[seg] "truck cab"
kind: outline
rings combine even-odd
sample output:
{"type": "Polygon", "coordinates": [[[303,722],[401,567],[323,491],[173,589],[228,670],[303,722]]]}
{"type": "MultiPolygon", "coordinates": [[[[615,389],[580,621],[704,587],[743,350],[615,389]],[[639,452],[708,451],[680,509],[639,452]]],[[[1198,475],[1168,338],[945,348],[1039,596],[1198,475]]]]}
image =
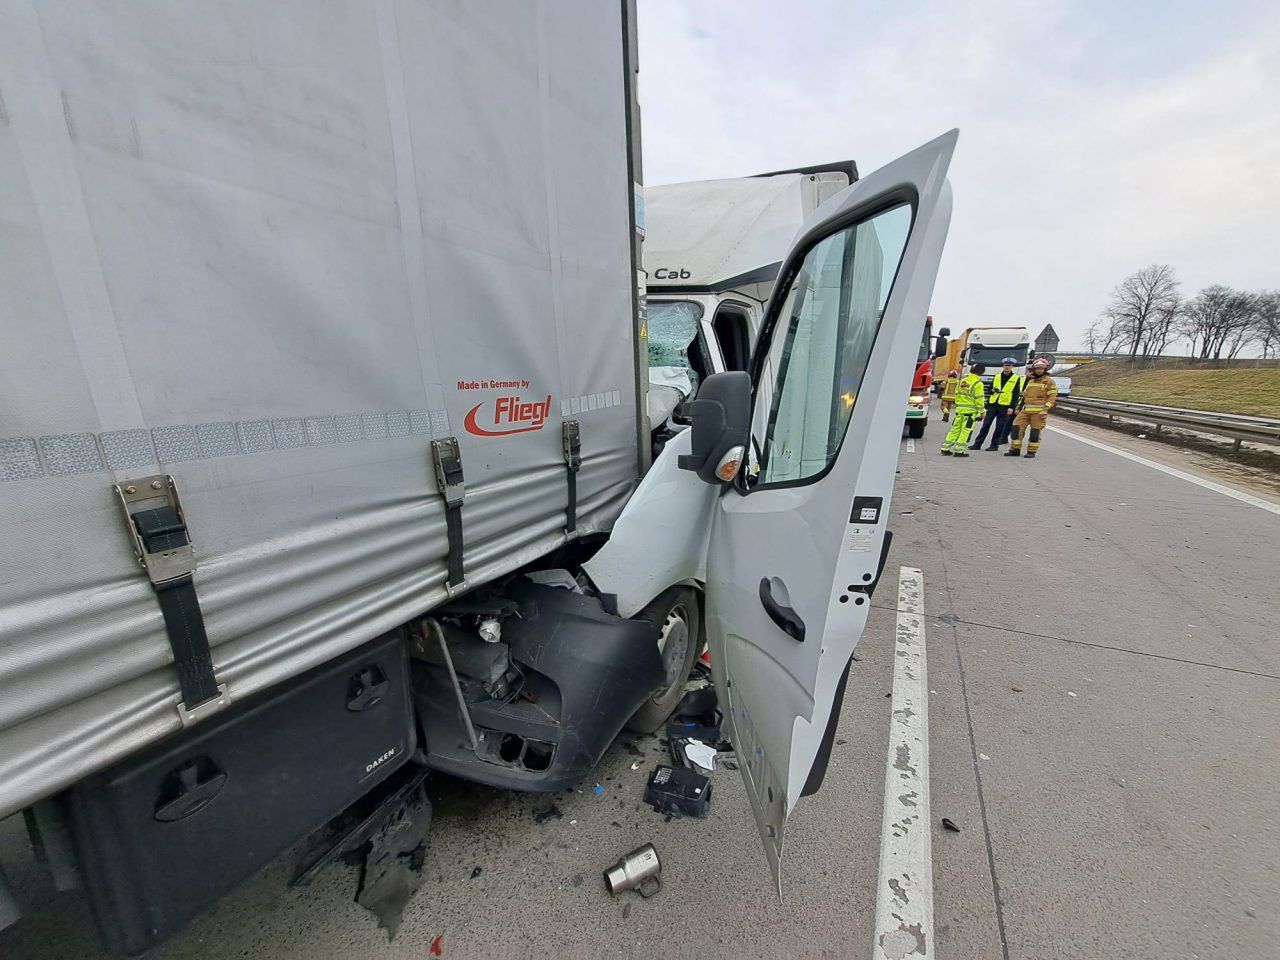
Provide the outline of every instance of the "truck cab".
{"type": "Polygon", "coordinates": [[[959,369],[964,375],[972,365],[979,363],[985,365],[986,371],[982,377],[984,385],[989,388],[1005,357],[1012,357],[1018,370],[1025,366],[1031,356],[1031,342],[1027,328],[1011,327],[977,327],[966,329],[960,337],[951,341],[944,356],[940,358],[941,363],[935,366],[935,376],[949,369],[959,369]]]}

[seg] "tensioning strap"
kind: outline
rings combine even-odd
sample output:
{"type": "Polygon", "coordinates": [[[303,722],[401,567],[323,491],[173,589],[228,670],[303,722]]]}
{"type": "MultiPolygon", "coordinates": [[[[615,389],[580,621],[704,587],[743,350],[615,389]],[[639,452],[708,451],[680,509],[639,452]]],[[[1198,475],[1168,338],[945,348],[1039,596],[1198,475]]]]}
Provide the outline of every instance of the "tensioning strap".
{"type": "Polygon", "coordinates": [[[462,586],[465,582],[463,555],[463,536],[461,514],[461,502],[454,504],[446,504],[446,523],[448,542],[447,564],[448,568],[448,585],[452,588],[462,586]]]}
{"type": "Polygon", "coordinates": [[[461,513],[465,491],[465,486],[459,446],[456,436],[432,441],[432,454],[439,491],[445,502],[448,546],[446,590],[452,595],[466,587],[464,560],[464,539],[461,513]]]}
{"type": "Polygon", "coordinates": [[[579,421],[573,420],[562,421],[562,430],[563,450],[567,473],[566,533],[572,537],[576,532],[577,489],[576,476],[581,466],[581,446],[579,421]]]}
{"type": "Polygon", "coordinates": [[[189,533],[172,477],[161,475],[116,485],[138,558],[147,571],[162,614],[179,681],[181,696],[179,713],[185,724],[194,719],[197,711],[214,707],[225,692],[225,687],[217,682],[202,614],[194,583],[196,561],[189,533]]]}
{"type": "MultiPolygon", "coordinates": [[[[164,620],[178,675],[183,702],[189,710],[215,697],[219,693],[201,609],[191,573],[153,584],[164,620]]],[[[133,515],[133,521],[148,552],[156,553],[189,544],[186,526],[171,505],[142,511],[133,515]]]]}

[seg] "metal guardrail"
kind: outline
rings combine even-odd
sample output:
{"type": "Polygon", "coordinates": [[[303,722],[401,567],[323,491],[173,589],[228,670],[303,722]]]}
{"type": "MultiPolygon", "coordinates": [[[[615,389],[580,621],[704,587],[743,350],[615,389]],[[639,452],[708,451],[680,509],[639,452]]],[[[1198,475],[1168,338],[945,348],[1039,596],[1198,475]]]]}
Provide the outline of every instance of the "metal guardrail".
{"type": "Polygon", "coordinates": [[[1250,416],[1074,396],[1059,398],[1056,407],[1096,416],[1104,416],[1110,421],[1117,419],[1153,424],[1157,433],[1164,427],[1178,428],[1208,435],[1225,437],[1234,440],[1233,448],[1238,451],[1242,442],[1248,441],[1280,446],[1280,419],[1250,416]]]}

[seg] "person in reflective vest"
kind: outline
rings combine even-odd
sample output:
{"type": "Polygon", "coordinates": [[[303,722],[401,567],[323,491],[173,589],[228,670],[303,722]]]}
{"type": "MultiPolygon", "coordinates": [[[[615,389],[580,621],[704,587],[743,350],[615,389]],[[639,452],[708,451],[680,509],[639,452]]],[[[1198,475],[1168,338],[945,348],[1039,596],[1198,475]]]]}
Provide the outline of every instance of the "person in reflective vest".
{"type": "Polygon", "coordinates": [[[942,455],[949,456],[968,457],[968,444],[975,420],[981,416],[985,407],[985,388],[980,376],[986,368],[982,363],[976,363],[970,368],[970,372],[959,381],[955,396],[955,418],[941,448],[942,455]]]}
{"type": "Polygon", "coordinates": [[[1004,455],[1016,457],[1020,455],[1024,434],[1028,440],[1026,458],[1034,458],[1040,446],[1041,434],[1045,427],[1048,415],[1057,400],[1057,383],[1048,375],[1049,363],[1041,358],[1032,363],[1030,376],[1026,380],[1018,411],[1013,422],[1011,449],[1004,455]]]}
{"type": "Polygon", "coordinates": [[[1015,410],[1020,399],[1026,377],[1013,371],[1017,360],[1012,357],[1005,357],[1002,362],[1002,369],[994,375],[984,419],[975,441],[969,449],[974,450],[980,449],[994,425],[994,430],[988,451],[997,451],[998,447],[1008,441],[1015,410]]]}
{"type": "Polygon", "coordinates": [[[951,369],[944,381],[941,397],[942,422],[948,422],[955,403],[955,397],[960,381],[958,370],[951,369]]]}

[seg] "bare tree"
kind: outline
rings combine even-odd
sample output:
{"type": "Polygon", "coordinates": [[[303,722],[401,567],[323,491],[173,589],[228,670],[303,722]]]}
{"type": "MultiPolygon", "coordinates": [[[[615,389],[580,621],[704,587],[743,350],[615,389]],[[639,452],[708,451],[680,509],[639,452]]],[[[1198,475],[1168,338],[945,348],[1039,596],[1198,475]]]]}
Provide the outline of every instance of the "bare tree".
{"type": "Polygon", "coordinates": [[[1225,351],[1227,358],[1235,359],[1243,348],[1252,338],[1255,331],[1254,322],[1256,307],[1254,294],[1243,291],[1233,291],[1226,303],[1222,327],[1214,346],[1213,360],[1221,360],[1225,351]]]}
{"type": "Polygon", "coordinates": [[[1119,335],[1116,323],[1106,317],[1105,314],[1094,320],[1085,331],[1084,339],[1090,353],[1101,354],[1111,353],[1118,343],[1119,335]]]}
{"type": "Polygon", "coordinates": [[[1186,302],[1180,314],[1177,332],[1191,341],[1193,354],[1198,355],[1201,360],[1221,360],[1225,351],[1229,359],[1237,357],[1245,345],[1256,338],[1256,296],[1247,292],[1237,291],[1222,285],[1212,285],[1200,291],[1195,298],[1186,302]]]}
{"type": "Polygon", "coordinates": [[[1175,324],[1183,301],[1176,294],[1157,305],[1145,325],[1140,340],[1140,345],[1144,357],[1157,357],[1162,355],[1175,336],[1175,324]]]}
{"type": "Polygon", "coordinates": [[[1099,330],[1100,320],[1096,319],[1085,329],[1083,341],[1087,352],[1094,353],[1098,352],[1097,346],[1100,339],[1100,332],[1099,330]]]}
{"type": "Polygon", "coordinates": [[[1116,335],[1113,324],[1108,321],[1104,322],[1104,318],[1098,318],[1093,321],[1086,330],[1084,336],[1084,341],[1089,353],[1102,354],[1110,352],[1116,341],[1116,335]]]}
{"type": "Polygon", "coordinates": [[[1184,302],[1178,321],[1178,332],[1190,342],[1192,355],[1204,360],[1209,358],[1214,343],[1222,326],[1228,300],[1233,292],[1223,285],[1212,285],[1203,289],[1194,297],[1184,302]]]}
{"type": "Polygon", "coordinates": [[[1108,319],[1104,328],[1102,329],[1100,339],[1100,346],[1097,352],[1103,354],[1111,353],[1118,344],[1119,336],[1119,332],[1115,322],[1108,319]]]}
{"type": "Polygon", "coordinates": [[[1261,291],[1255,296],[1254,339],[1261,347],[1262,355],[1264,359],[1275,355],[1280,349],[1280,290],[1261,291]]]}
{"type": "Polygon", "coordinates": [[[1157,353],[1167,345],[1173,331],[1173,320],[1177,313],[1180,300],[1176,273],[1169,265],[1151,264],[1125,278],[1112,292],[1110,302],[1102,313],[1102,318],[1110,324],[1111,341],[1123,348],[1128,348],[1131,358],[1136,357],[1140,349],[1145,357],[1157,353]],[[1154,326],[1158,329],[1154,334],[1150,328],[1154,326]]]}

